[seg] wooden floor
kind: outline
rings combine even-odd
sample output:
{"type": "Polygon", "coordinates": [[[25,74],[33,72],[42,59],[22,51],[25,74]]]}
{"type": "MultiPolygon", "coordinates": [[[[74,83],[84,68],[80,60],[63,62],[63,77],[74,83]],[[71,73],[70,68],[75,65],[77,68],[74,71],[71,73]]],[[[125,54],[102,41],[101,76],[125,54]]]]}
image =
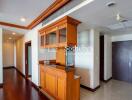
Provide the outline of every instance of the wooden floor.
{"type": "Polygon", "coordinates": [[[39,92],[33,87],[32,88],[31,82],[25,80],[16,70],[12,68],[13,69],[4,69],[4,87],[2,88],[0,88],[0,100],[48,100],[48,98],[39,92]]]}

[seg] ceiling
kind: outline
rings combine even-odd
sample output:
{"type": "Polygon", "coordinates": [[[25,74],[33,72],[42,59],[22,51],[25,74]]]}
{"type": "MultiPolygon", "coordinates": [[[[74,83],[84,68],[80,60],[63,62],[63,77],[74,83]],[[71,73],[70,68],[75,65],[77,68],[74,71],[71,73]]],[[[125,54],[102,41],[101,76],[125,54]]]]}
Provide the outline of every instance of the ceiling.
{"type": "Polygon", "coordinates": [[[17,33],[15,32],[17,34],[13,35],[12,33],[14,33],[14,31],[6,30],[4,28],[3,33],[3,40],[6,41],[13,41],[18,39],[23,36],[23,33],[17,33]],[[10,38],[12,39],[9,39],[10,38]]]}
{"type": "MultiPolygon", "coordinates": [[[[120,33],[120,31],[131,31],[132,25],[132,0],[94,0],[92,3],[88,4],[81,8],[71,13],[70,12],[70,16],[75,18],[81,21],[82,23],[82,27],[79,29],[83,29],[90,27],[94,27],[98,28],[102,31],[107,31],[120,33]],[[119,13],[124,17],[127,18],[128,22],[123,23],[125,24],[119,23],[116,19],[116,14],[119,13]],[[114,7],[110,7],[110,8],[105,5],[110,2],[112,1],[116,2],[116,4],[114,7]]],[[[56,0],[14,0],[12,3],[11,0],[0,0],[0,21],[3,21],[12,23],[20,25],[26,25],[30,24],[33,20],[34,19],[39,15],[55,1],[56,0]],[[25,17],[27,18],[27,22],[25,23],[20,22],[20,17],[25,17]],[[24,4],[24,8],[23,6],[24,4]]],[[[26,33],[25,30],[13,28],[10,30],[16,31],[19,33],[26,33]]],[[[10,27],[1,26],[8,30],[9,28],[10,27]]]]}
{"type": "Polygon", "coordinates": [[[54,0],[0,0],[0,22],[5,22],[19,25],[23,26],[27,26],[28,25],[45,10],[54,2],[56,1],[54,0]],[[26,22],[21,22],[20,19],[22,17],[26,18],[26,22]]]}
{"type": "MultiPolygon", "coordinates": [[[[71,14],[69,15],[83,22],[83,24],[89,26],[94,27],[98,27],[104,30],[117,30],[115,31],[122,29],[122,30],[127,28],[131,28],[132,26],[132,0],[94,0],[95,1],[91,3],[74,12],[71,14]],[[124,23],[126,27],[120,23],[116,20],[116,14],[119,13],[124,17],[129,21],[124,23]],[[117,4],[113,7],[109,7],[105,5],[110,2],[112,1],[115,1],[116,3],[117,4]]],[[[84,26],[83,27],[84,29],[84,26]]]]}

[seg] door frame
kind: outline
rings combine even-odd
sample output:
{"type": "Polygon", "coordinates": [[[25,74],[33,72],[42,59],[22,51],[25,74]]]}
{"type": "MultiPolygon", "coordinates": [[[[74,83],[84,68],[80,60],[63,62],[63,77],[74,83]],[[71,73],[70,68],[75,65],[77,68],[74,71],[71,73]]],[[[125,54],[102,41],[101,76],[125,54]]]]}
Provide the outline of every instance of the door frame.
{"type": "Polygon", "coordinates": [[[28,65],[28,46],[32,46],[32,45],[31,41],[27,41],[29,42],[25,42],[25,74],[26,78],[30,77],[28,71],[29,66],[28,65]]]}

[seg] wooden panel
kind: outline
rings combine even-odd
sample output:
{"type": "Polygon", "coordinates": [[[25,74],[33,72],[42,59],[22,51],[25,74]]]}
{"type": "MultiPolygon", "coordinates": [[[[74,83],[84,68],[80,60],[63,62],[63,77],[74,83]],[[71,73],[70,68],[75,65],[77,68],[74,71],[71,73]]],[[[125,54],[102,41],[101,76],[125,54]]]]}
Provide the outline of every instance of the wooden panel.
{"type": "Polygon", "coordinates": [[[56,94],[56,76],[52,75],[47,72],[46,75],[45,79],[46,77],[46,88],[51,94],[55,96],[56,94]]]}
{"type": "Polygon", "coordinates": [[[58,28],[59,27],[53,27],[55,28],[50,28],[45,31],[47,35],[48,34],[52,32],[56,32],[58,28]]]}
{"type": "Polygon", "coordinates": [[[66,28],[67,28],[67,24],[65,24],[67,23],[63,24],[58,27],[59,29],[66,28]]]}
{"type": "Polygon", "coordinates": [[[67,44],[70,45],[71,44],[72,45],[76,45],[77,43],[77,26],[71,24],[67,24],[67,34],[68,32],[67,37],[67,44]]]}
{"type": "Polygon", "coordinates": [[[65,53],[65,48],[57,48],[56,51],[56,63],[58,63],[62,65],[65,65],[66,64],[65,53]]]}
{"type": "Polygon", "coordinates": [[[73,83],[72,86],[73,84],[72,89],[72,100],[80,100],[80,78],[76,78],[78,79],[74,79],[73,83]]]}
{"type": "Polygon", "coordinates": [[[41,88],[43,88],[44,90],[45,86],[45,75],[44,68],[41,64],[40,67],[41,68],[40,71],[40,82],[41,88]]]}
{"type": "Polygon", "coordinates": [[[0,25],[8,26],[11,27],[23,29],[29,29],[25,26],[23,26],[10,23],[4,22],[0,22],[0,25]]]}
{"type": "Polygon", "coordinates": [[[57,95],[59,100],[65,100],[66,86],[66,81],[64,77],[58,77],[57,81],[58,80],[57,89],[58,91],[57,90],[57,95]]]}

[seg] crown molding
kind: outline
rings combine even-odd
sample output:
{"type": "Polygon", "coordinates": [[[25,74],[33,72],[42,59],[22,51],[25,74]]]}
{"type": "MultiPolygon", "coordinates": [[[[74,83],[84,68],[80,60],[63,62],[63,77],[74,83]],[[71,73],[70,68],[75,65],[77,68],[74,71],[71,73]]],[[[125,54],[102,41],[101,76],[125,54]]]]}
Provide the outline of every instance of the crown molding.
{"type": "Polygon", "coordinates": [[[23,26],[10,23],[4,22],[0,22],[0,25],[12,27],[23,29],[29,29],[25,26],[23,26]]]}
{"type": "Polygon", "coordinates": [[[33,28],[45,19],[58,10],[70,1],[72,0],[57,0],[50,6],[39,16],[29,25],[28,26],[29,29],[32,29],[33,28]]]}
{"type": "Polygon", "coordinates": [[[0,26],[1,25],[12,27],[23,29],[30,30],[32,29],[40,23],[45,19],[54,13],[58,10],[60,9],[69,2],[73,0],[54,0],[56,1],[52,4],[44,11],[35,19],[28,25],[27,26],[23,26],[15,24],[4,22],[0,22],[0,26]]]}

